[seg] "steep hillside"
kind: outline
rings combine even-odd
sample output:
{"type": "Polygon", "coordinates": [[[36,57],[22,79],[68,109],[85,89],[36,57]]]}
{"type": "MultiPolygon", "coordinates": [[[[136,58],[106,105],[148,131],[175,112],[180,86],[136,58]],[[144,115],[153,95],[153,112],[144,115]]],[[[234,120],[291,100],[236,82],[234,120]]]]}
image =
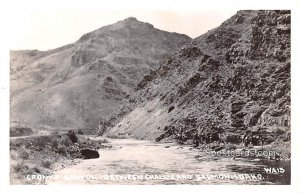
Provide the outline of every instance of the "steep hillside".
{"type": "Polygon", "coordinates": [[[138,84],[137,107],[128,105],[123,107],[125,113],[132,110],[114,127],[106,135],[123,135],[137,138],[162,140],[168,139],[186,142],[195,137],[195,135],[202,136],[204,141],[211,142],[212,138],[222,138],[229,142],[239,143],[247,130],[255,134],[265,143],[270,143],[276,140],[289,140],[290,121],[290,11],[240,11],[226,21],[219,27],[208,32],[186,45],[171,56],[165,64],[156,71],[149,74],[138,84]],[[218,136],[212,135],[214,133],[220,134],[218,136]]]}
{"type": "Polygon", "coordinates": [[[92,128],[97,128],[100,121],[105,119],[123,103],[122,99],[126,98],[130,98],[138,82],[142,79],[143,75],[148,73],[152,70],[159,68],[169,56],[169,53],[192,40],[187,36],[175,33],[171,33],[159,30],[155,28],[150,24],[141,22],[132,17],[99,29],[84,35],[75,43],[52,50],[42,52],[37,50],[19,51],[11,51],[11,122],[18,122],[33,127],[42,127],[62,129],[75,128],[79,129],[92,128]]]}

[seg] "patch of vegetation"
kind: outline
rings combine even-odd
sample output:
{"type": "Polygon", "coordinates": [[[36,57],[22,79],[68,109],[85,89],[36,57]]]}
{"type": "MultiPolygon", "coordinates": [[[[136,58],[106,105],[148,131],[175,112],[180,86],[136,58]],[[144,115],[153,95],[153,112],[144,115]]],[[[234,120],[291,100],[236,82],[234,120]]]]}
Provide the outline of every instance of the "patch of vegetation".
{"type": "Polygon", "coordinates": [[[97,141],[100,141],[98,142],[104,143],[108,143],[110,142],[106,139],[101,139],[97,141]]]}
{"type": "Polygon", "coordinates": [[[81,159],[82,157],[79,150],[86,148],[95,149],[105,148],[110,147],[101,144],[107,142],[107,140],[102,140],[98,141],[87,139],[83,136],[77,136],[75,132],[71,130],[67,134],[43,136],[35,137],[11,139],[10,144],[10,155],[11,159],[10,176],[11,184],[40,184],[44,182],[40,181],[27,181],[25,176],[35,174],[50,175],[53,169],[55,169],[55,165],[66,165],[74,163],[74,160],[81,159]]]}
{"type": "Polygon", "coordinates": [[[71,139],[72,143],[77,143],[78,141],[78,137],[77,139],[76,132],[73,130],[69,130],[68,134],[70,139],[71,139]]]}
{"type": "Polygon", "coordinates": [[[108,134],[107,137],[114,139],[126,139],[127,137],[123,135],[112,134],[108,134]]]}
{"type": "Polygon", "coordinates": [[[13,126],[15,127],[11,127],[10,130],[10,137],[15,137],[29,135],[33,134],[34,132],[31,128],[23,126],[13,126]]]}

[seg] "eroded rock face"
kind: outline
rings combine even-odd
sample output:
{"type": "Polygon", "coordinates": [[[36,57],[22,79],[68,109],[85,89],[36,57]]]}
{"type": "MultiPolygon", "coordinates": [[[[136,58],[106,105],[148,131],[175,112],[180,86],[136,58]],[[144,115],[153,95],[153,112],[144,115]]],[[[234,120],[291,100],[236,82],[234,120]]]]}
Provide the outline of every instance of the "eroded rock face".
{"type": "Polygon", "coordinates": [[[240,11],[217,28],[197,38],[191,43],[178,50],[154,73],[149,74],[139,85],[138,108],[131,107],[131,112],[110,132],[126,134],[140,138],[147,138],[161,140],[165,138],[182,139],[186,141],[191,138],[197,133],[208,137],[212,133],[217,132],[235,143],[241,142],[241,137],[246,130],[255,130],[263,136],[273,135],[272,139],[268,139],[268,144],[277,138],[281,131],[285,133],[290,130],[290,11],[240,11]],[[171,129],[161,129],[166,127],[171,129]]]}

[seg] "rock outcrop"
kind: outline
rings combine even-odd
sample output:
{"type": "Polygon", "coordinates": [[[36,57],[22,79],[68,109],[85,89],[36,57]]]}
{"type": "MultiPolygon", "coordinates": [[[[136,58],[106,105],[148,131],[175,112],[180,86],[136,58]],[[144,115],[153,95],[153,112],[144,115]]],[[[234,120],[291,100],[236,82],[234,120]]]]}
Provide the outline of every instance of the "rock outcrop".
{"type": "Polygon", "coordinates": [[[122,114],[127,114],[116,126],[112,128],[108,135],[113,134],[124,135],[139,138],[144,138],[161,140],[165,138],[169,138],[184,142],[191,140],[196,134],[209,142],[211,138],[222,139],[235,143],[241,142],[243,134],[248,130],[254,133],[269,143],[290,131],[290,11],[286,10],[272,10],[268,11],[240,11],[217,28],[210,31],[178,50],[157,70],[146,75],[138,85],[137,89],[139,93],[135,99],[137,104],[124,106],[122,114]]]}
{"type": "Polygon", "coordinates": [[[80,149],[81,156],[85,159],[92,159],[99,158],[100,156],[98,152],[98,151],[90,149],[82,149],[81,151],[80,149]]]}

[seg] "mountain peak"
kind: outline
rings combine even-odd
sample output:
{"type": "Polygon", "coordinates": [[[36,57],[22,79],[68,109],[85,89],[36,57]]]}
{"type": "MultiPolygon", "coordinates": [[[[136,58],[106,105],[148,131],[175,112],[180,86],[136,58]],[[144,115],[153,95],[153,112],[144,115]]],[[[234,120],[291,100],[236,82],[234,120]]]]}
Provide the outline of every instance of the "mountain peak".
{"type": "Polygon", "coordinates": [[[69,127],[76,128],[98,128],[99,120],[109,118],[109,116],[120,108],[127,96],[134,94],[134,90],[138,82],[147,74],[152,70],[159,68],[174,50],[191,41],[191,39],[185,35],[171,33],[153,28],[147,23],[139,21],[136,18],[130,17],[113,24],[105,26],[85,34],[76,42],[70,46],[48,51],[46,54],[38,52],[15,53],[12,57],[11,66],[13,70],[11,95],[13,100],[11,117],[14,121],[25,122],[34,125],[42,124],[57,128],[69,127]],[[28,85],[18,83],[27,81],[30,82],[30,86],[26,87],[29,94],[25,97],[19,90],[28,85]],[[29,108],[23,100],[29,100],[35,98],[35,103],[29,108]],[[26,109],[25,114],[29,114],[34,116],[23,116],[23,109],[26,109]],[[59,102],[50,103],[47,99],[59,102]],[[42,91],[47,97],[41,95],[42,91]],[[41,98],[36,97],[37,93],[41,98]],[[46,112],[51,111],[51,115],[46,112]],[[26,71],[27,68],[32,70],[26,71]],[[30,75],[34,72],[34,76],[30,75]]]}
{"type": "Polygon", "coordinates": [[[123,20],[126,21],[135,21],[140,22],[136,19],[138,18],[133,17],[129,17],[123,20]]]}
{"type": "MultiPolygon", "coordinates": [[[[125,29],[139,29],[139,31],[146,31],[150,29],[152,29],[155,27],[151,24],[146,22],[143,22],[136,19],[138,18],[133,17],[129,17],[127,18],[119,21],[115,23],[110,25],[104,26],[98,29],[88,33],[84,34],[79,40],[79,42],[86,41],[97,36],[101,35],[101,36],[105,34],[105,35],[110,34],[110,35],[115,34],[117,34],[113,32],[117,32],[120,34],[119,32],[124,30],[125,29]]],[[[122,35],[124,35],[123,32],[122,35]]]]}
{"type": "Polygon", "coordinates": [[[152,24],[145,22],[139,21],[137,18],[133,17],[129,17],[125,19],[118,22],[117,23],[125,24],[126,26],[129,25],[134,25],[132,26],[136,25],[140,26],[142,24],[146,25],[151,28],[154,28],[152,24]]]}

